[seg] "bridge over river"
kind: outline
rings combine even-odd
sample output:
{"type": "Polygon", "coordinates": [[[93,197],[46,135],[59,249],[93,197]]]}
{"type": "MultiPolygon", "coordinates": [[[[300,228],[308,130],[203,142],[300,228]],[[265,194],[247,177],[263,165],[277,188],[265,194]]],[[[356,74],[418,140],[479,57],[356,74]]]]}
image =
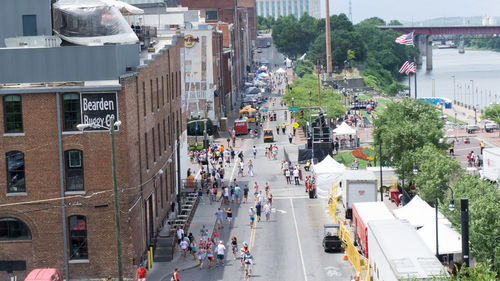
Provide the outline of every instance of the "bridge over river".
{"type": "Polygon", "coordinates": [[[500,26],[417,26],[419,27],[411,26],[380,26],[377,28],[384,30],[391,29],[405,33],[414,32],[414,42],[419,47],[420,53],[417,59],[417,65],[422,65],[422,55],[426,56],[426,70],[432,70],[432,46],[433,36],[442,35],[456,35],[460,36],[459,52],[463,52],[464,45],[463,36],[466,35],[476,35],[489,34],[495,36],[500,34],[500,26]]]}

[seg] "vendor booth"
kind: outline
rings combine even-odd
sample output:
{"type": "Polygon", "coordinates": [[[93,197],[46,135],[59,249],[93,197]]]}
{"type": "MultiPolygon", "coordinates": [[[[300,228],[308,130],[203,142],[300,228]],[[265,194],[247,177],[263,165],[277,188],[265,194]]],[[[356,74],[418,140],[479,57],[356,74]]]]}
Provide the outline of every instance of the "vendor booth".
{"type": "Polygon", "coordinates": [[[346,169],[344,165],[340,164],[329,155],[328,155],[319,163],[313,165],[313,171],[316,181],[316,192],[318,197],[323,198],[327,198],[329,189],[333,183],[339,182],[341,178],[343,173],[346,169]]]}

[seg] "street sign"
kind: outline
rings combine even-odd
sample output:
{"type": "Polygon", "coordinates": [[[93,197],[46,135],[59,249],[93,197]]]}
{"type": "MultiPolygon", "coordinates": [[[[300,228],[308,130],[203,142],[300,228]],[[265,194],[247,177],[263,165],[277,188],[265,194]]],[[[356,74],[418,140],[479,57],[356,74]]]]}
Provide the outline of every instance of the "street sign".
{"type": "Polygon", "coordinates": [[[299,109],[299,107],[288,107],[288,110],[291,111],[298,111],[299,109]]]}
{"type": "Polygon", "coordinates": [[[299,126],[299,123],[297,122],[293,123],[292,125],[296,130],[299,126]]]}
{"type": "Polygon", "coordinates": [[[268,112],[268,108],[263,108],[262,111],[263,113],[267,113],[268,112]]]}

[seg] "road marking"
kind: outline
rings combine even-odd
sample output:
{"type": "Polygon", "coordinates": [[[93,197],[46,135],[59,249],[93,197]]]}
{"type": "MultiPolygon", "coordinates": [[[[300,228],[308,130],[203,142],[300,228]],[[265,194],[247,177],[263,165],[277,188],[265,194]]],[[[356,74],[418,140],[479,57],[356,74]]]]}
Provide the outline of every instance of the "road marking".
{"type": "Polygon", "coordinates": [[[276,208],[272,208],[272,212],[279,212],[283,214],[288,213],[286,211],[277,209],[276,208]]]}
{"type": "Polygon", "coordinates": [[[293,200],[294,199],[290,198],[291,207],[296,233],[298,246],[301,260],[304,278],[305,281],[308,281],[305,265],[303,255],[302,249],[301,247],[299,233],[294,209],[293,200]]]}
{"type": "Polygon", "coordinates": [[[278,200],[295,199],[306,199],[310,197],[307,196],[293,196],[283,197],[277,196],[273,196],[273,200],[278,200]]]}
{"type": "Polygon", "coordinates": [[[326,275],[329,277],[338,277],[343,275],[338,271],[338,268],[333,266],[331,266],[323,268],[326,270],[326,275]]]}

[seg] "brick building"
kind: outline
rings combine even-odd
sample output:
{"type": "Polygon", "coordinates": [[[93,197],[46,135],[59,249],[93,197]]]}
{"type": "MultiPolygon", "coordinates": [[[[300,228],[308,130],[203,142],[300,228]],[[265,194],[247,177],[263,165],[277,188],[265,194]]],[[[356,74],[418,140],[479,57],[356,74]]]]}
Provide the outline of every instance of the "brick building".
{"type": "MultiPolygon", "coordinates": [[[[180,183],[180,160],[182,139],[185,132],[185,117],[182,112],[182,76],[181,61],[184,45],[183,34],[155,38],[155,47],[141,52],[139,44],[121,44],[94,46],[70,46],[19,48],[0,48],[0,159],[0,213],[0,265],[4,268],[12,266],[13,272],[0,271],[0,279],[5,280],[9,276],[16,276],[21,279],[34,268],[55,267],[68,279],[117,277],[117,270],[112,181],[110,136],[107,130],[94,128],[87,132],[77,130],[76,125],[83,123],[97,123],[109,127],[109,117],[113,116],[122,122],[115,134],[115,140],[121,221],[122,254],[125,277],[133,278],[135,266],[139,264],[174,202],[180,183]]],[[[30,5],[30,0],[18,0],[16,5],[30,5]]]]}

